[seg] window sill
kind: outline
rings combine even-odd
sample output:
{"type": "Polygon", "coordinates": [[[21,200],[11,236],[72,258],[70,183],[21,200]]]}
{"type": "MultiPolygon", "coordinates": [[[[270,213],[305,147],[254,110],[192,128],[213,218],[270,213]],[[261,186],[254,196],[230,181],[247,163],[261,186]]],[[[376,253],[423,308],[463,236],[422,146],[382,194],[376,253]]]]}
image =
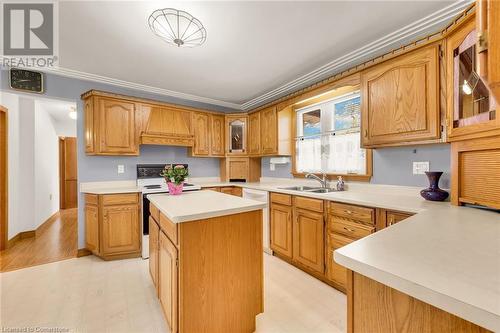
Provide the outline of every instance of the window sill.
{"type": "MultiPolygon", "coordinates": [[[[368,174],[364,175],[352,174],[330,174],[326,173],[327,177],[330,181],[334,181],[336,180],[338,176],[342,176],[345,181],[350,181],[369,182],[371,179],[372,175],[368,175],[368,174]]],[[[305,178],[306,173],[292,172],[293,177],[296,178],[305,178]]],[[[322,173],[313,173],[318,176],[322,176],[322,173]]]]}

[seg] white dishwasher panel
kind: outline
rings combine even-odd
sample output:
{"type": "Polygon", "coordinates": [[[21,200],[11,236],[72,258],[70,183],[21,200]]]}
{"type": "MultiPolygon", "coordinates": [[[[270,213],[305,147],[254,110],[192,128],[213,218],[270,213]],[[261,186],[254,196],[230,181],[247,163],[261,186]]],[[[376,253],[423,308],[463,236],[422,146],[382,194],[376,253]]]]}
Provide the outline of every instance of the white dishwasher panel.
{"type": "Polygon", "coordinates": [[[269,193],[266,191],[258,190],[243,188],[242,194],[243,198],[247,198],[253,200],[266,203],[266,208],[263,209],[263,215],[262,213],[263,219],[263,251],[272,255],[272,251],[270,247],[270,233],[269,210],[269,193]]]}

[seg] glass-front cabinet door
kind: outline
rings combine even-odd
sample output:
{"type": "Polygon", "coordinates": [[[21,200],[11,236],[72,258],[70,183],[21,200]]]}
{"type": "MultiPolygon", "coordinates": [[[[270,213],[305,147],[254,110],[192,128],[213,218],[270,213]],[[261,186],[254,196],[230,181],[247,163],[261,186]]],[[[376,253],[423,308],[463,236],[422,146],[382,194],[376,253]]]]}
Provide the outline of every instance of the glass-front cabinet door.
{"type": "Polygon", "coordinates": [[[496,107],[496,102],[489,89],[477,73],[476,40],[477,33],[474,29],[454,51],[454,108],[453,127],[455,128],[493,120],[495,119],[496,115],[495,111],[496,107]]]}
{"type": "Polygon", "coordinates": [[[247,138],[247,116],[227,116],[228,149],[228,153],[237,155],[240,154],[246,154],[247,138]]]}
{"type": "Polygon", "coordinates": [[[448,137],[449,141],[468,139],[481,136],[482,137],[490,135],[497,130],[498,122],[498,104],[490,90],[487,83],[483,80],[479,74],[479,55],[477,45],[477,32],[473,19],[448,38],[447,49],[449,53],[448,62],[448,89],[449,93],[448,102],[448,137]]]}

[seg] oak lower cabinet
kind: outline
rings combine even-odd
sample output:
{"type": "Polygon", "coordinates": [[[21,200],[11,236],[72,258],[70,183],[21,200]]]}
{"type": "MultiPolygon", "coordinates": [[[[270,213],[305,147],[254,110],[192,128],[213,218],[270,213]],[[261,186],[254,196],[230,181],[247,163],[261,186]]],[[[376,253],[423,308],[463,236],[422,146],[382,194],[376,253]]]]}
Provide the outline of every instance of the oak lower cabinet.
{"type": "Polygon", "coordinates": [[[270,198],[270,247],[278,256],[295,264],[301,268],[320,275],[324,274],[324,225],[323,204],[322,200],[292,196],[285,194],[275,193],[271,193],[270,198]]]}
{"type": "Polygon", "coordinates": [[[167,322],[170,328],[170,331],[173,333],[178,331],[178,279],[178,256],[177,249],[173,243],[169,239],[164,232],[160,232],[159,238],[158,259],[158,280],[162,282],[158,284],[158,293],[160,302],[167,322]]]}
{"type": "Polygon", "coordinates": [[[149,218],[149,270],[154,284],[156,288],[158,284],[158,277],[159,257],[160,231],[158,223],[151,215],[149,218]]]}
{"type": "Polygon", "coordinates": [[[358,273],[349,270],[347,274],[348,285],[347,292],[347,333],[396,333],[400,332],[413,333],[429,332],[444,333],[485,333],[490,331],[473,323],[431,305],[358,273]]]}
{"type": "Polygon", "coordinates": [[[90,204],[87,199],[87,203],[84,209],[85,219],[85,226],[86,224],[85,233],[86,247],[89,251],[94,252],[99,252],[99,228],[98,209],[97,205],[90,204]]]}
{"type": "Polygon", "coordinates": [[[158,234],[158,238],[152,235],[150,227],[150,250],[156,253],[150,252],[150,271],[157,271],[156,291],[166,320],[172,333],[225,332],[234,332],[249,333],[255,331],[255,316],[263,311],[263,267],[262,244],[262,210],[258,210],[230,215],[178,223],[174,223],[155,206],[153,201],[150,206],[150,220],[158,234]]]}
{"type": "Polygon", "coordinates": [[[324,217],[323,213],[295,208],[293,215],[294,222],[293,225],[293,260],[318,273],[322,274],[324,271],[324,217]]]}
{"type": "Polygon", "coordinates": [[[343,266],[337,263],[333,259],[333,252],[338,249],[351,243],[353,240],[348,238],[341,235],[336,234],[332,232],[327,232],[326,253],[327,253],[326,268],[326,278],[335,283],[344,289],[345,291],[347,274],[347,269],[343,266]]]}
{"type": "Polygon", "coordinates": [[[135,193],[128,193],[126,194],[106,194],[102,195],[86,194],[85,215],[86,233],[86,248],[96,255],[106,260],[139,257],[141,250],[140,224],[139,215],[139,194],[135,193]]]}
{"type": "Polygon", "coordinates": [[[346,291],[346,283],[347,269],[334,261],[333,256],[334,251],[357,240],[367,236],[376,231],[376,209],[373,208],[334,202],[329,202],[328,205],[326,254],[327,252],[326,265],[326,278],[334,284],[336,288],[346,291]]]}
{"type": "Polygon", "coordinates": [[[432,44],[371,67],[361,73],[362,115],[362,145],[367,148],[410,144],[421,141],[436,140],[440,138],[441,134],[439,70],[439,44],[432,44]]]}
{"type": "Polygon", "coordinates": [[[292,237],[292,207],[272,202],[270,206],[270,246],[272,250],[282,256],[292,260],[292,255],[293,240],[292,237]]]}

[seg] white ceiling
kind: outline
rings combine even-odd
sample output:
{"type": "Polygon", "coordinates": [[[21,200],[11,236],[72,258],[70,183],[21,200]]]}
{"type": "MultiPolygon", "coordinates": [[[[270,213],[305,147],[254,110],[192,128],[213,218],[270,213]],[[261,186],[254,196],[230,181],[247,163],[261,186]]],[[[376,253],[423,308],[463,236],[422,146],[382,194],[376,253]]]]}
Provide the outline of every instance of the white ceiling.
{"type": "Polygon", "coordinates": [[[108,2],[76,1],[60,2],[59,9],[60,58],[61,73],[130,86],[147,90],[233,108],[248,109],[335,73],[346,66],[389,50],[430,30],[436,30],[467,5],[470,0],[457,3],[446,1],[402,1],[256,2],[188,2],[114,1],[108,2]],[[207,29],[207,41],[200,48],[179,48],[166,44],[149,30],[146,20],[153,10],[170,7],[187,11],[200,20],[207,29]],[[374,41],[373,47],[358,58],[356,52],[345,58],[349,63],[336,61],[341,57],[374,41]],[[315,70],[327,64],[322,73],[315,70]],[[291,82],[305,75],[300,82],[291,82]],[[427,18],[421,22],[413,23],[423,18],[427,18]]]}

